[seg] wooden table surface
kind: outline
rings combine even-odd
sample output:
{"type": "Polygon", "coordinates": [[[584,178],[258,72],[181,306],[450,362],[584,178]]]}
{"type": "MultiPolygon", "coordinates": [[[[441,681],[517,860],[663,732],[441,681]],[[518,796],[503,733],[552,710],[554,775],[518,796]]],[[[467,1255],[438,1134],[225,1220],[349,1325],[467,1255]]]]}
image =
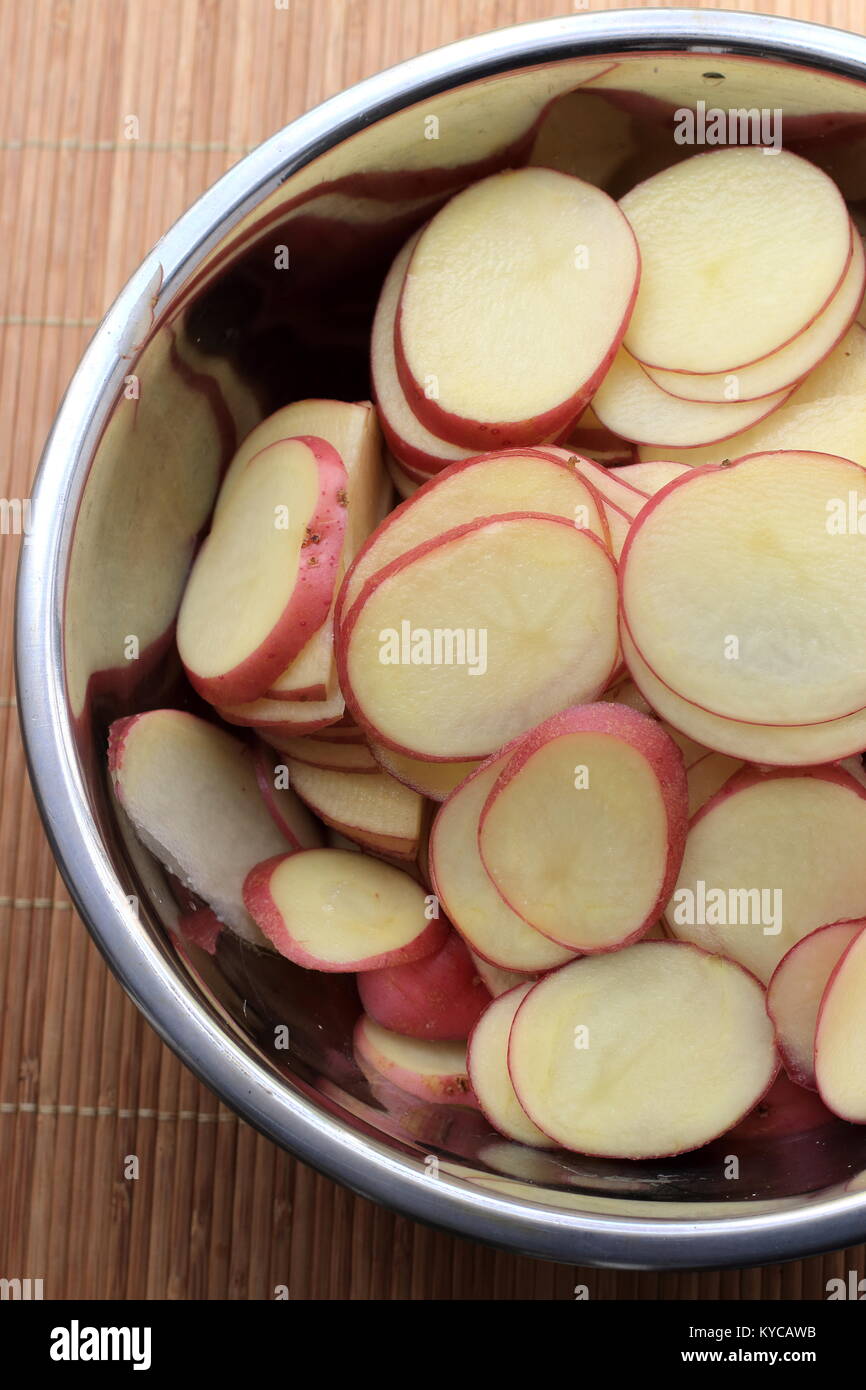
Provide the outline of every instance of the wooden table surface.
{"type": "MultiPolygon", "coordinates": [[[[162,1045],[115,982],[73,911],[46,844],[27,782],[15,711],[11,631],[17,538],[3,535],[0,547],[0,1156],[0,1278],[43,1278],[45,1298],[270,1298],[284,1284],[294,1299],[569,1299],[580,1282],[594,1298],[824,1298],[827,1279],[865,1268],[863,1248],[781,1267],[699,1274],[639,1275],[560,1266],[507,1255],[426,1229],[352,1195],[290,1158],[231,1114],[162,1045]],[[126,1181],[122,1165],[130,1153],[140,1159],[140,1178],[126,1181]]],[[[241,154],[317,102],[387,65],[466,35],[567,11],[567,0],[287,0],[108,0],[0,0],[0,51],[5,57],[0,112],[0,494],[26,499],[35,464],[66,383],[104,309],[163,230],[241,154]],[[126,139],[124,121],[139,119],[139,139],[126,139]]],[[[727,8],[812,19],[862,32],[866,26],[865,0],[765,0],[760,6],[729,0],[727,8]]],[[[612,9],[603,0],[572,8],[612,9]]]]}

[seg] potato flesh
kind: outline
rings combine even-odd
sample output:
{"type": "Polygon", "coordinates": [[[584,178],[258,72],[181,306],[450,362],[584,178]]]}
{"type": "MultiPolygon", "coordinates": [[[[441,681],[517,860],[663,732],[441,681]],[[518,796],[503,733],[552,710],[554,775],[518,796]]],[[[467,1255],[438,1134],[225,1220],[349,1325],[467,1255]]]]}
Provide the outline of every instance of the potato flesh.
{"type": "Polygon", "coordinates": [[[782,766],[801,766],[838,761],[866,745],[866,712],[819,724],[779,727],[724,719],[688,702],[664,685],[642,659],[624,625],[621,629],[622,648],[627,665],[640,689],[659,714],[684,735],[731,756],[754,762],[782,766]]]}
{"type": "Polygon", "coordinates": [[[381,527],[374,542],[351,572],[342,601],[342,613],[347,614],[366,582],[374,574],[416,546],[464,523],[498,514],[531,511],[561,516],[573,522],[586,518],[587,529],[604,541],[604,528],[596,501],[577,472],[529,452],[495,455],[456,472],[419,497],[401,516],[389,520],[381,527]]]}
{"type": "Polygon", "coordinates": [[[574,951],[614,947],[645,925],[662,889],[668,857],[668,819],[658,777],[645,757],[625,741],[596,733],[562,735],[537,750],[488,804],[479,835],[480,852],[487,870],[505,901],[538,931],[574,951]],[[587,785],[576,786],[577,772],[587,785]]]}
{"type": "Polygon", "coordinates": [[[348,827],[415,842],[419,836],[422,804],[420,796],[385,773],[368,772],[358,773],[331,770],[310,766],[288,757],[290,783],[300,797],[327,820],[335,820],[348,827]]]}
{"type": "Polygon", "coordinates": [[[515,1014],[533,985],[527,982],[499,996],[487,1007],[474,1029],[470,1041],[468,1057],[470,1081],[481,1107],[499,1132],[517,1142],[540,1147],[550,1147],[552,1142],[529,1118],[518,1100],[508,1069],[508,1043],[515,1014]]]}
{"type": "Polygon", "coordinates": [[[640,243],[642,268],[640,292],[625,338],[626,348],[640,360],[656,367],[693,372],[721,372],[748,364],[781,348],[821,313],[841,282],[850,252],[850,225],[846,207],[834,183],[816,167],[785,151],[768,157],[758,148],[722,149],[684,161],[639,185],[620,201],[640,243]]]}
{"type": "Polygon", "coordinates": [[[732,373],[694,375],[647,368],[650,378],[663,389],[684,400],[721,402],[754,400],[784,389],[801,380],[823,360],[849,328],[863,298],[866,259],[861,238],[852,225],[852,250],[851,261],[841,286],[827,307],[812,324],[783,348],[758,362],[732,373]]]}
{"type": "Polygon", "coordinates": [[[422,387],[429,376],[436,377],[440,408],[468,420],[496,423],[534,419],[570,400],[597,372],[621,330],[634,289],[638,263],[632,232],[613,201],[590,185],[547,169],[522,169],[493,176],[459,194],[430,223],[419,239],[408,269],[400,310],[399,333],[409,372],[422,387]],[[515,354],[515,334],[519,335],[521,351],[515,354]]]}
{"type": "Polygon", "coordinates": [[[647,942],[607,955],[583,958],[545,978],[530,992],[515,1018],[510,1037],[509,1068],[518,1098],[535,1124],[564,1147],[591,1154],[639,1158],[674,1154],[700,1147],[733,1126],[758,1101],[771,1082],[777,1065],[771,1026],[759,984],[730,962],[671,942],[647,942]]]}
{"type": "Polygon", "coordinates": [[[184,595],[178,621],[178,643],[185,665],[201,677],[213,677],[233,669],[255,652],[277,625],[296,586],[306,529],[316,509],[319,493],[319,471],[314,453],[301,441],[284,441],[258,456],[237,483],[231,499],[219,516],[197,559],[184,595]]]}
{"type": "Polygon", "coordinates": [[[830,977],[841,956],[863,927],[863,921],[855,923],[837,923],[818,929],[804,938],[784,956],[769,983],[767,1005],[775,1026],[785,1066],[794,1080],[811,1087],[815,1084],[814,1054],[816,1032],[822,997],[830,977]]]}
{"type": "Polygon", "coordinates": [[[624,349],[620,349],[602,384],[595,393],[594,404],[600,418],[609,429],[627,439],[644,444],[655,442],[666,447],[697,447],[749,429],[784,402],[789,392],[783,391],[756,401],[735,401],[722,404],[712,404],[679,399],[667,393],[651,379],[637,361],[624,349]]]}
{"type": "Polygon", "coordinates": [[[866,661],[862,656],[866,619],[866,547],[857,529],[835,530],[831,522],[837,502],[847,513],[853,496],[866,513],[866,471],[848,460],[792,452],[755,456],[727,469],[694,472],[647,509],[632,533],[622,575],[623,616],[640,655],[659,678],[683,698],[725,718],[768,724],[802,725],[842,718],[866,707],[866,661]]]}
{"type": "Polygon", "coordinates": [[[175,875],[208,903],[219,918],[243,938],[260,946],[268,944],[245,909],[242,893],[245,876],[256,863],[288,850],[289,844],[273,822],[257,786],[252,759],[241,741],[204,721],[173,709],[141,715],[125,734],[116,778],[122,805],[141,839],[175,875]]]}
{"type": "Polygon", "coordinates": [[[815,1071],[819,1091],[823,1100],[834,1113],[854,1123],[866,1123],[866,1000],[866,933],[861,932],[846,952],[828,986],[822,1002],[816,1038],[815,1071]]]}
{"type": "MultiPolygon", "coordinates": [[[[866,914],[866,801],[854,782],[840,772],[838,781],[819,776],[770,776],[736,791],[730,790],[708,806],[691,827],[676,888],[665,914],[666,925],[676,937],[721,952],[742,964],[765,983],[788,950],[810,932],[825,924],[866,914]],[[684,921],[693,901],[697,916],[701,882],[707,892],[721,890],[725,895],[725,916],[750,919],[725,923],[684,921]],[[728,893],[761,889],[767,898],[753,907],[727,897],[728,893]]],[[[709,905],[702,915],[708,918],[714,915],[709,905]]]]}
{"type": "Polygon", "coordinates": [[[424,889],[400,870],[361,854],[335,849],[322,849],[291,856],[276,867],[270,878],[269,891],[292,939],[317,960],[337,965],[368,960],[410,944],[427,929],[424,889]]]}
{"type": "Polygon", "coordinates": [[[741,458],[747,455],[778,450],[799,450],[833,454],[866,466],[866,415],[860,406],[866,389],[866,331],[856,323],[833,351],[779,407],[754,427],[717,443],[697,448],[676,448],[669,440],[663,445],[639,445],[640,461],[662,460],[679,462],[696,466],[741,458]]]}
{"type": "Polygon", "coordinates": [[[508,756],[494,760],[463,785],[439,811],[431,835],[431,861],[436,890],[450,919],[471,945],[485,957],[503,968],[521,971],[534,971],[550,969],[570,959],[573,952],[550,941],[532,928],[505,903],[494,887],[483,865],[478,847],[478,826],[480,814],[501,770],[507,765],[508,756]]]}
{"type": "Polygon", "coordinates": [[[348,638],[347,666],[358,718],[372,728],[374,736],[413,756],[463,760],[484,756],[562,707],[593,698],[609,678],[616,658],[616,579],[610,556],[592,536],[557,519],[513,517],[493,519],[456,538],[446,539],[380,582],[371,581],[348,638]],[[387,664],[380,660],[383,633],[400,632],[405,621],[414,633],[463,632],[466,641],[486,642],[485,671],[473,677],[468,659],[462,664],[387,664]]]}

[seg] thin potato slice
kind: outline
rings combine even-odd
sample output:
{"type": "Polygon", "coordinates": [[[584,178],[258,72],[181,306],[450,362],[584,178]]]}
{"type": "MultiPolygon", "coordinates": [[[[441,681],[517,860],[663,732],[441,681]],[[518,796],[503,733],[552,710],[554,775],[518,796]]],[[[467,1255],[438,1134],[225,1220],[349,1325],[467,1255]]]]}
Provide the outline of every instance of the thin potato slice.
{"type": "Polygon", "coordinates": [[[727,1131],[747,1114],[770,1086],[779,1064],[759,982],[733,962],[675,942],[651,941],[607,955],[583,958],[546,977],[531,989],[517,1013],[510,1033],[509,1070],[519,1101],[535,1124],[561,1146],[584,1153],[613,1157],[648,1158],[672,1155],[698,1148],[727,1131]]]}
{"type": "Polygon", "coordinates": [[[866,511],[866,470],[848,460],[810,453],[781,452],[744,458],[729,467],[696,469],[652,500],[632,527],[620,566],[624,622],[643,660],[663,682],[684,699],[724,718],[774,725],[806,725],[842,718],[866,708],[866,547],[857,527],[848,524],[852,505],[866,511]]]}
{"type": "Polygon", "coordinates": [[[593,698],[608,683],[617,659],[615,570],[609,554],[597,538],[564,519],[526,513],[490,518],[460,527],[407,553],[370,579],[341,627],[338,656],[341,684],[351,713],[373,740],[414,757],[451,762],[483,757],[563,706],[593,698]]]}

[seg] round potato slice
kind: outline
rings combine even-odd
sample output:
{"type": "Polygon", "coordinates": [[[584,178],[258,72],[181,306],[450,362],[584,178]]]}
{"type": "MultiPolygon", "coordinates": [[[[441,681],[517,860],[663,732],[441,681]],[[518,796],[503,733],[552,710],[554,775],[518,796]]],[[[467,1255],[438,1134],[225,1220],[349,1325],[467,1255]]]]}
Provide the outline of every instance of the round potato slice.
{"type": "Polygon", "coordinates": [[[837,1115],[853,1123],[866,1124],[866,932],[861,931],[850,944],[834,969],[821,1002],[815,1041],[815,1073],[818,1091],[825,1104],[837,1115]]]}
{"type": "Polygon", "coordinates": [[[452,199],[424,228],[409,261],[394,331],[399,379],[414,412],[429,429],[462,445],[484,448],[532,444],[567,426],[587,405],[624,333],[637,288],[639,263],[634,236],[627,220],[607,194],[580,180],[547,168],[509,170],[474,184],[452,199]],[[533,369],[526,370],[526,349],[530,349],[533,369]]]}
{"type": "Polygon", "coordinates": [[[436,1041],[406,1036],[386,1029],[364,1014],[357,1024],[354,1037],[355,1054],[363,1070],[371,1069],[408,1094],[426,1102],[460,1105],[477,1110],[477,1102],[472,1092],[467,1071],[465,1042],[436,1041]]]}
{"type": "Polygon", "coordinates": [[[721,372],[748,364],[775,352],[808,327],[829,303],[845,275],[851,253],[850,221],[845,203],[833,181],[814,165],[784,150],[768,158],[761,149],[742,147],[703,153],[665,170],[629,191],[619,202],[637,236],[641,257],[641,287],[625,339],[626,348],[639,360],[655,367],[698,373],[721,372]]]}
{"type": "Polygon", "coordinates": [[[812,324],[783,348],[758,362],[734,372],[697,375],[665,371],[647,367],[647,374],[660,388],[683,400],[721,403],[754,400],[788,388],[804,379],[833,349],[848,330],[860,307],[866,286],[866,255],[860,235],[852,225],[852,255],[848,270],[841,286],[827,307],[812,324]]]}
{"type": "Polygon", "coordinates": [[[249,871],[244,886],[244,901],[250,915],[279,952],[303,967],[330,972],[352,972],[408,963],[433,953],[443,945],[449,931],[443,919],[426,919],[424,889],[404,871],[362,854],[339,849],[325,848],[270,858],[249,871]]]}
{"type": "Polygon", "coordinates": [[[470,522],[410,551],[370,578],[341,628],[337,649],[340,683],[352,715],[373,741],[414,757],[451,762],[483,757],[563,706],[594,698],[606,685],[617,661],[616,578],[611,556],[596,537],[565,519],[526,512],[470,522]]]}
{"type": "Polygon", "coordinates": [[[584,479],[565,451],[511,450],[476,457],[453,465],[425,486],[421,493],[390,513],[365,543],[343,583],[337,602],[338,622],[348,613],[368,579],[411,549],[470,521],[513,512],[531,511],[560,516],[585,527],[602,540],[607,540],[600,499],[591,482],[584,479]]]}
{"type": "Polygon", "coordinates": [[[724,718],[772,725],[808,725],[845,717],[866,708],[866,665],[862,649],[866,634],[866,545],[850,514],[866,513],[866,470],[849,460],[827,455],[783,451],[743,458],[731,466],[695,469],[651,500],[631,528],[620,565],[623,618],[639,654],[659,679],[682,698],[724,718]]]}
{"type": "Polygon", "coordinates": [[[736,400],[719,404],[680,399],[669,393],[653,381],[641,365],[624,349],[620,349],[609,371],[594,397],[594,407],[600,418],[608,428],[625,438],[643,445],[655,443],[657,447],[694,448],[724,439],[750,429],[784,403],[790,393],[790,388],[756,400],[736,400]]]}
{"type": "Polygon", "coordinates": [[[470,1082],[482,1110],[501,1135],[518,1142],[538,1147],[552,1147],[552,1142],[529,1118],[517,1098],[508,1069],[508,1050],[509,1036],[515,1015],[533,984],[528,981],[500,995],[489,1004],[475,1026],[469,1040],[467,1059],[470,1082]]]}
{"type": "Polygon", "coordinates": [[[815,1039],[821,1002],[828,982],[842,954],[866,925],[866,920],[838,922],[817,929],[795,944],[780,961],[769,982],[767,996],[767,1008],[775,1026],[778,1045],[785,1068],[792,1080],[810,1089],[816,1086],[814,1061],[815,1039]]]}
{"type": "Polygon", "coordinates": [[[674,1155],[700,1147],[735,1126],[768,1090],[779,1065],[760,984],[736,963],[675,942],[651,941],[610,954],[580,959],[547,976],[531,989],[518,1010],[509,1037],[509,1071],[519,1102],[538,1128],[564,1147],[588,1154],[639,1159],[674,1155]]]}
{"type": "Polygon", "coordinates": [[[570,960],[573,952],[548,940],[508,906],[497,891],[484,868],[478,848],[478,828],[480,815],[501,771],[508,765],[510,753],[491,758],[457,788],[440,809],[434,821],[430,837],[430,864],[435,890],[448,916],[473,949],[487,960],[504,969],[531,972],[547,970],[570,960]]]}
{"type": "Polygon", "coordinates": [[[480,817],[478,840],[482,861],[494,885],[507,905],[537,931],[574,952],[606,951],[636,939],[659,918],[673,886],[681,861],[687,826],[687,789],[682,753],[656,721],[625,706],[601,703],[565,711],[549,720],[523,739],[494,784],[480,817]]]}
{"type": "Polygon", "coordinates": [[[866,747],[866,712],[819,724],[777,727],[729,720],[708,712],[688,702],[672,691],[655,676],[640,656],[626,628],[621,627],[621,638],[624,657],[635,683],[656,712],[687,740],[695,740],[714,751],[747,761],[782,767],[808,766],[839,761],[866,747]]]}
{"type": "Polygon", "coordinates": [[[788,949],[824,923],[858,918],[866,913],[866,790],[852,775],[837,767],[808,770],[762,773],[750,768],[735,774],[693,818],[677,883],[664,917],[674,936],[729,955],[766,982],[788,949]],[[831,853],[816,853],[816,846],[833,848],[831,853]]]}

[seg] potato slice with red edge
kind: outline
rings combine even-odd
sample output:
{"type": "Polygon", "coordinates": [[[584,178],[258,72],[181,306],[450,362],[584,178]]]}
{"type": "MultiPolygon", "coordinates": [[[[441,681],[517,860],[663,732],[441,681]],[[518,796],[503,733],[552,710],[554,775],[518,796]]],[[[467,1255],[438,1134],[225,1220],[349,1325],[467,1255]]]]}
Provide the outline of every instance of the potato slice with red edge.
{"type": "Polygon", "coordinates": [[[838,291],[828,305],[813,323],[783,348],[758,362],[734,372],[698,375],[645,368],[651,380],[669,394],[685,400],[723,403],[733,401],[755,400],[799,383],[824,360],[847,332],[858,313],[866,287],[866,257],[860,237],[852,223],[852,253],[848,270],[838,291]]]}
{"type": "Polygon", "coordinates": [[[320,732],[342,719],[345,713],[345,700],[338,689],[334,695],[324,701],[293,701],[275,700],[263,697],[252,701],[218,707],[218,712],[225,721],[238,726],[258,729],[266,739],[276,735],[296,737],[320,732]]]}
{"type": "Polygon", "coordinates": [[[826,307],[839,288],[851,255],[850,218],[835,183],[814,165],[784,150],[769,159],[760,148],[744,147],[701,153],[652,177],[626,194],[619,202],[637,237],[641,258],[641,286],[624,341],[630,354],[654,367],[697,373],[723,372],[749,364],[779,350],[809,326],[826,307]]]}
{"type": "Polygon", "coordinates": [[[441,1104],[454,1104],[477,1109],[477,1103],[470,1087],[466,1064],[466,1047],[464,1042],[434,1041],[409,1037],[387,1030],[363,1014],[355,1028],[354,1048],[362,1069],[371,1068],[403,1091],[423,1101],[441,1104]]]}
{"type": "Polygon", "coordinates": [[[491,789],[480,817],[478,839],[481,858],[494,886],[510,908],[544,936],[575,952],[607,951],[635,940],[657,920],[670,895],[680,867],[687,828],[687,792],[682,753],[654,719],[610,702],[565,710],[523,738],[491,789]]]}
{"type": "MultiPolygon", "coordinates": [[[[291,403],[262,422],[245,440],[231,464],[218,499],[218,512],[256,451],[282,437],[317,436],[329,443],[338,452],[346,471],[346,526],[334,594],[335,599],[342,577],[363,542],[390,508],[390,481],[382,465],[381,440],[376,413],[369,402],[352,403],[326,399],[310,399],[291,403]]],[[[276,700],[327,700],[338,694],[333,649],[333,600],[331,613],[264,695],[276,700]]]]}
{"type": "Polygon", "coordinates": [[[599,417],[609,429],[634,442],[643,445],[653,444],[666,451],[668,447],[694,448],[723,440],[752,428],[786,401],[791,388],[757,400],[738,400],[717,404],[685,400],[672,396],[653,381],[638,361],[621,348],[594,397],[594,407],[599,417]]]}
{"type": "Polygon", "coordinates": [[[617,662],[616,575],[609,553],[597,538],[563,518],[519,513],[470,522],[408,552],[368,580],[340,629],[337,652],[341,686],[353,717],[373,741],[414,757],[449,763],[483,757],[561,706],[594,697],[607,683],[617,662]]]}
{"type": "Polygon", "coordinates": [[[861,535],[847,523],[852,504],[866,509],[866,470],[851,461],[831,456],[787,451],[744,458],[730,466],[694,470],[656,496],[632,526],[620,565],[623,620],[640,655],[661,681],[686,700],[724,718],[774,725],[803,725],[830,721],[859,711],[866,707],[866,674],[854,635],[866,629],[866,554],[861,535]]]}
{"type": "Polygon", "coordinates": [[[729,779],[692,820],[677,882],[664,916],[672,935],[731,957],[766,983],[786,951],[824,923],[852,919],[866,914],[866,788],[841,768],[824,767],[810,770],[761,772],[747,767],[729,779]],[[832,846],[832,854],[816,854],[815,846],[832,846]]]}
{"type": "Polygon", "coordinates": [[[707,464],[719,464],[753,454],[781,450],[811,451],[836,455],[866,466],[866,416],[861,408],[866,385],[866,331],[855,323],[832,353],[790,394],[785,402],[754,427],[720,442],[696,448],[674,448],[672,443],[637,446],[639,461],[665,460],[684,463],[694,467],[707,464]]]}
{"type": "Polygon", "coordinates": [[[394,336],[396,318],[407,267],[421,231],[409,239],[396,257],[384,281],[378,302],[371,335],[371,375],[374,395],[384,436],[399,468],[409,471],[409,479],[432,475],[456,461],[469,458],[474,450],[441,438],[421,422],[409,404],[398,376],[394,336]]]}
{"type": "Polygon", "coordinates": [[[346,524],[346,472],[338,453],[321,439],[309,438],[278,441],[249,461],[192,566],[178,615],[177,646],[191,683],[205,698],[222,705],[256,699],[282,673],[326,619],[333,598],[346,524]]]}
{"type": "Polygon", "coordinates": [[[430,868],[434,887],[447,915],[475,951],[489,962],[504,969],[531,972],[548,970],[569,960],[574,952],[552,942],[535,930],[505,903],[488,876],[478,851],[478,826],[481,812],[500,773],[506,766],[519,740],[510,748],[486,761],[451,794],[435,816],[430,836],[430,868]]]}
{"type": "Polygon", "coordinates": [[[770,979],[767,992],[767,1009],[775,1027],[778,1047],[786,1070],[791,1080],[809,1089],[816,1089],[814,1060],[816,1031],[822,998],[831,975],[844,952],[866,924],[863,918],[852,922],[837,922],[819,928],[798,941],[780,961],[770,979]]]}
{"type": "Polygon", "coordinates": [[[296,847],[300,841],[312,846],[321,842],[318,829],[289,791],[281,794],[288,821],[278,829],[257,789],[254,756],[244,744],[223,730],[189,713],[164,708],[118,720],[109,729],[108,766],[117,799],[141,841],[179,880],[201,897],[236,935],[258,946],[268,945],[244,907],[243,882],[250,868],[261,859],[296,847]]]}
{"type": "Polygon", "coordinates": [[[509,1072],[520,1104],[540,1130],[563,1147],[592,1155],[640,1159],[670,1156],[699,1148],[735,1126],[760,1100],[775,1078],[779,1063],[759,981],[733,962],[676,942],[641,942],[622,951],[580,959],[545,977],[531,989],[515,1015],[509,1041],[509,1072]]]}
{"type": "Polygon", "coordinates": [[[458,193],[426,226],[411,255],[396,316],[395,345],[399,379],[412,410],[430,430],[467,448],[534,444],[566,427],[588,404],[622,338],[637,291],[639,260],[632,230],[613,200],[591,185],[552,170],[533,168],[501,172],[458,193]],[[527,345],[531,343],[532,371],[525,368],[527,345]]]}
{"type": "Polygon", "coordinates": [[[622,650],[631,676],[657,713],[672,726],[671,734],[681,742],[685,739],[703,744],[705,748],[748,761],[779,767],[793,767],[835,762],[845,758],[866,746],[866,711],[842,719],[813,725],[776,727],[728,720],[701,709],[674,693],[655,676],[640,656],[624,625],[621,629],[622,650]]]}
{"type": "Polygon", "coordinates": [[[451,930],[438,951],[420,960],[363,973],[358,980],[360,998],[366,1013],[384,1028],[408,1036],[446,1041],[466,1040],[478,1018],[490,1001],[490,993],[480,979],[467,949],[459,936],[451,930]]]}
{"type": "Polygon", "coordinates": [[[350,611],[368,579],[418,545],[433,540],[459,525],[502,514],[530,511],[561,516],[589,530],[600,539],[607,542],[601,499],[593,486],[580,475],[565,451],[550,452],[540,450],[509,450],[477,457],[453,465],[427,484],[420,493],[391,513],[368,539],[344,581],[336,604],[340,622],[350,611]]]}
{"type": "Polygon", "coordinates": [[[280,953],[304,968],[330,972],[367,971],[415,961],[438,950],[448,933],[444,920],[426,918],[424,889],[404,871],[365,855],[332,848],[321,848],[269,859],[251,869],[244,883],[244,902],[260,929],[280,953]]]}
{"type": "Polygon", "coordinates": [[[480,765],[477,760],[447,763],[442,763],[412,758],[372,742],[369,749],[376,762],[388,773],[406,786],[433,801],[443,802],[461,782],[480,765]]]}
{"type": "Polygon", "coordinates": [[[321,846],[323,837],[320,828],[303,803],[290,788],[288,767],[266,743],[258,742],[253,750],[253,760],[256,780],[269,814],[292,848],[296,850],[321,846]]]}
{"type": "Polygon", "coordinates": [[[814,1060],[817,1089],[825,1105],[840,1118],[859,1124],[866,1124],[866,932],[860,931],[837,962],[822,997],[816,1031],[814,1060]]]}
{"type": "Polygon", "coordinates": [[[516,1013],[532,987],[532,982],[524,982],[495,998],[485,1010],[472,1031],[467,1052],[467,1065],[472,1088],[485,1115],[499,1133],[517,1142],[541,1148],[553,1147],[553,1141],[531,1121],[518,1100],[508,1068],[508,1052],[509,1036],[516,1013]]]}
{"type": "Polygon", "coordinates": [[[593,458],[572,450],[551,445],[539,446],[539,450],[549,457],[561,460],[578,473],[598,494],[606,505],[611,504],[630,518],[636,517],[647,501],[649,494],[619,476],[619,470],[607,467],[593,458]]]}
{"type": "Polygon", "coordinates": [[[296,793],[325,823],[361,844],[399,858],[413,859],[418,849],[423,809],[423,798],[382,771],[357,773],[318,768],[297,761],[287,756],[291,785],[296,793]]]}

